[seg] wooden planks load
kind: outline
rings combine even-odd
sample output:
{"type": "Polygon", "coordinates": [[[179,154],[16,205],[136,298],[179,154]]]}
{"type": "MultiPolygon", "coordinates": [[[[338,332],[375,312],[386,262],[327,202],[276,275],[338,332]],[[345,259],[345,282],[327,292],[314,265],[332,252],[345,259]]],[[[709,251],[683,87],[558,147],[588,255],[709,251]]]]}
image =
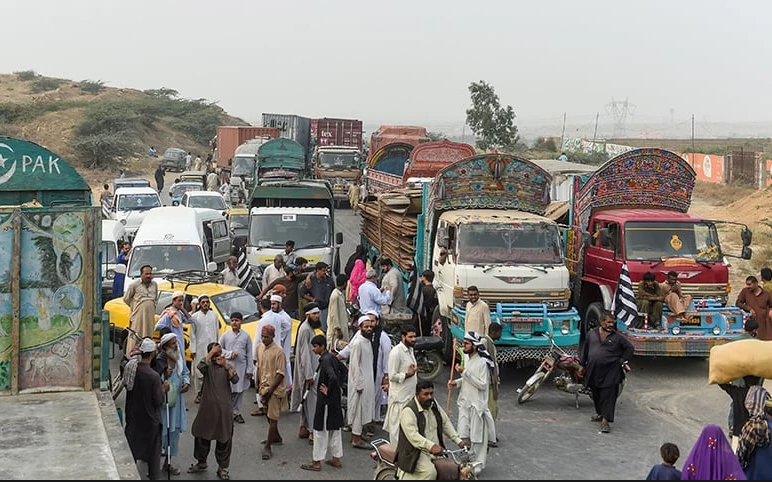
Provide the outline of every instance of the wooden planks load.
{"type": "Polygon", "coordinates": [[[415,243],[417,231],[417,216],[421,211],[421,189],[398,189],[392,191],[376,194],[360,205],[362,217],[361,231],[368,243],[378,249],[383,256],[388,257],[405,272],[412,266],[415,253],[415,243]]]}

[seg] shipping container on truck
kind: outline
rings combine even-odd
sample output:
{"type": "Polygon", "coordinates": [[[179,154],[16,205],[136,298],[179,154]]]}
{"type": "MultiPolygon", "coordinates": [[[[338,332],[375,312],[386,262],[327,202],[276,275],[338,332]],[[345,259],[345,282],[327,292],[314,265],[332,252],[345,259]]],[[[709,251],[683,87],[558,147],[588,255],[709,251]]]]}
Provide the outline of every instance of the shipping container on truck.
{"type": "Polygon", "coordinates": [[[312,134],[315,141],[315,147],[336,146],[353,147],[362,152],[362,144],[363,126],[362,121],[354,119],[324,118],[312,120],[312,125],[313,129],[312,134]]]}
{"type": "Polygon", "coordinates": [[[254,126],[218,126],[216,129],[217,155],[216,159],[218,166],[224,167],[228,166],[228,161],[234,157],[237,147],[251,139],[267,137],[272,138],[277,138],[281,136],[279,129],[254,126]]]}
{"type": "Polygon", "coordinates": [[[307,161],[310,157],[311,152],[311,119],[293,114],[284,114],[262,113],[262,122],[264,127],[278,128],[280,132],[280,137],[288,138],[300,144],[304,149],[306,153],[307,161]]]}

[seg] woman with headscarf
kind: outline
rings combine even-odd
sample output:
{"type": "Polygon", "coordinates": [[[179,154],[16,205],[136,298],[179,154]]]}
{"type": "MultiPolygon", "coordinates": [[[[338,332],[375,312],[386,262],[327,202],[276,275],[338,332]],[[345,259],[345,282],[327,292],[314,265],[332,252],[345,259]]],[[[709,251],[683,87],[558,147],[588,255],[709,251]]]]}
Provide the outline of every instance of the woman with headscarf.
{"type": "Polygon", "coordinates": [[[697,440],[693,446],[684,464],[682,472],[682,480],[747,480],[736,455],[732,452],[730,443],[721,428],[713,423],[704,427],[697,440]]]}
{"type": "Polygon", "coordinates": [[[768,391],[760,386],[751,386],[744,402],[750,416],[741,429],[737,451],[738,458],[748,480],[772,480],[772,446],[770,442],[770,430],[772,426],[772,405],[768,391]]]}
{"type": "Polygon", "coordinates": [[[350,295],[349,299],[351,303],[358,303],[358,294],[360,286],[366,282],[366,269],[365,262],[361,259],[356,259],[354,262],[354,266],[351,271],[350,282],[350,295]]]}
{"type": "Polygon", "coordinates": [[[349,258],[345,266],[344,271],[345,274],[350,277],[356,260],[360,259],[364,262],[367,256],[365,247],[361,244],[356,246],[355,251],[349,258]]]}

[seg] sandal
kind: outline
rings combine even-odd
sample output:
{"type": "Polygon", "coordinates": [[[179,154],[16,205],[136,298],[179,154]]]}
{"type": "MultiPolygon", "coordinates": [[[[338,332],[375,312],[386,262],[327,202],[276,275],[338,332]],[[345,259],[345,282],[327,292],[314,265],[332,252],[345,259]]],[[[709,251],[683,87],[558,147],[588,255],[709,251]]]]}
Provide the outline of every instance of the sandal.
{"type": "Polygon", "coordinates": [[[191,464],[191,466],[187,469],[187,473],[198,473],[206,470],[208,466],[205,464],[195,463],[197,464],[191,464]]]}
{"type": "Polygon", "coordinates": [[[321,465],[309,464],[303,464],[299,467],[304,470],[313,471],[317,471],[317,472],[321,471],[321,465]]]}
{"type": "MultiPolygon", "coordinates": [[[[283,441],[282,440],[278,440],[280,441],[274,442],[270,445],[283,445],[283,441]]],[[[267,444],[266,443],[266,440],[263,440],[259,443],[263,445],[267,444]]]]}
{"type": "Polygon", "coordinates": [[[218,478],[219,478],[223,480],[229,480],[229,473],[228,469],[220,468],[218,468],[217,473],[218,478]]]}
{"type": "Polygon", "coordinates": [[[272,456],[272,452],[269,447],[268,449],[267,447],[263,449],[262,454],[262,460],[269,460],[272,456]]]}

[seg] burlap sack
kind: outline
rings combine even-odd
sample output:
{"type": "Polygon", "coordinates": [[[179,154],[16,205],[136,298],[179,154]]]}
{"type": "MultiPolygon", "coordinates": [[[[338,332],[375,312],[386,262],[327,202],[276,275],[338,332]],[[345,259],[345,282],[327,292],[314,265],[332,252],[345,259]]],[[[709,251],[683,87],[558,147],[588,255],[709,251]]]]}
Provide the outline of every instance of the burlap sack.
{"type": "Polygon", "coordinates": [[[743,339],[711,347],[709,361],[709,384],[718,384],[727,383],[747,375],[751,375],[766,378],[772,378],[772,341],[763,341],[755,339],[743,339]]]}

